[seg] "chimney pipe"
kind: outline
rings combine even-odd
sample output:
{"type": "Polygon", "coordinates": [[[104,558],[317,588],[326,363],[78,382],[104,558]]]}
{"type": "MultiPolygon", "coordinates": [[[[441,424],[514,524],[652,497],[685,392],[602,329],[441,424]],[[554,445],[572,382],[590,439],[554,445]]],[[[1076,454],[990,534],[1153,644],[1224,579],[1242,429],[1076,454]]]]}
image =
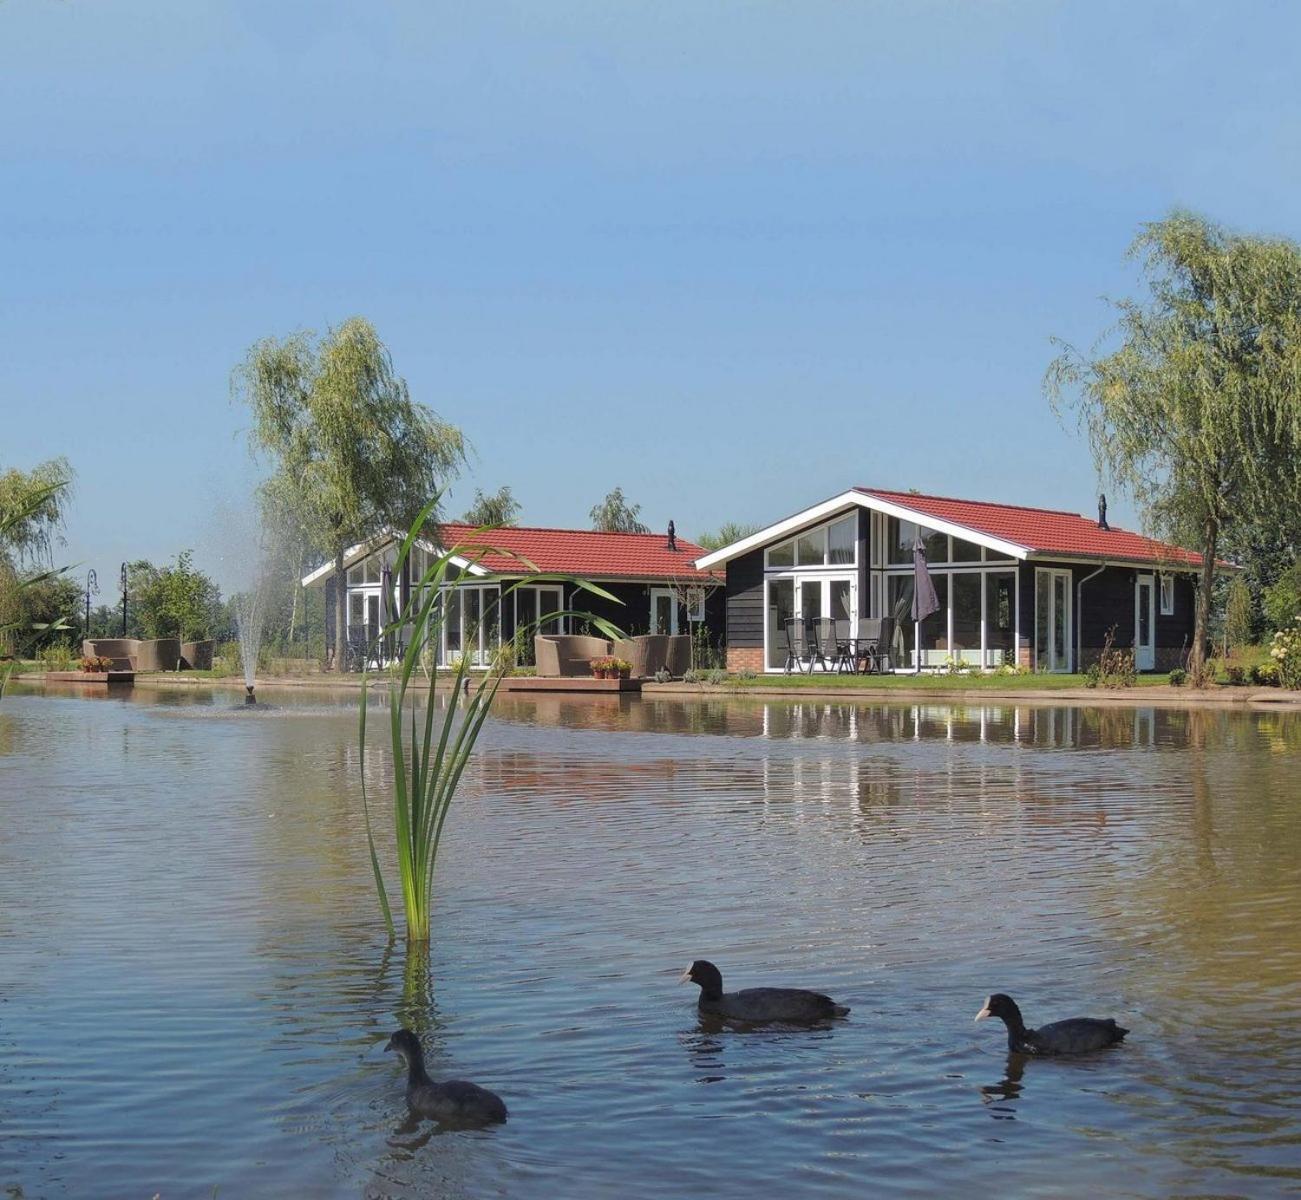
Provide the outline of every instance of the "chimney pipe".
{"type": "Polygon", "coordinates": [[[1105,494],[1099,494],[1098,501],[1098,528],[1105,531],[1109,531],[1109,527],[1106,514],[1107,510],[1107,503],[1105,494]]]}
{"type": "Polygon", "coordinates": [[[667,549],[673,551],[677,551],[675,527],[674,521],[671,519],[668,524],[667,541],[667,549]]]}

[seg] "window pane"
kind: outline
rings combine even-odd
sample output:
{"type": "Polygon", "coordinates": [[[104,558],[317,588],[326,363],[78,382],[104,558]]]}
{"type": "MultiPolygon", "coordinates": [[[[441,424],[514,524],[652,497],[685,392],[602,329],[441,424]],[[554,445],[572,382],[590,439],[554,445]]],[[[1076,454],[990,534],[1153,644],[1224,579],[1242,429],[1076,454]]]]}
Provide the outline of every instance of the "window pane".
{"type": "Polygon", "coordinates": [[[347,571],[347,579],[349,586],[354,586],[362,583],[364,574],[361,567],[354,566],[347,571]]]}
{"type": "Polygon", "coordinates": [[[460,651],[462,645],[461,594],[458,590],[450,590],[443,592],[446,608],[445,635],[448,662],[460,651]]]}
{"type": "Polygon", "coordinates": [[[830,581],[830,611],[828,615],[837,620],[849,620],[853,615],[851,608],[851,581],[847,579],[843,580],[838,579],[830,581]]]}
{"type": "Polygon", "coordinates": [[[1035,625],[1036,629],[1035,650],[1035,671],[1046,671],[1050,669],[1049,627],[1052,608],[1051,577],[1047,571],[1036,571],[1036,608],[1035,625]]]}
{"type": "Polygon", "coordinates": [[[825,530],[820,529],[801,535],[796,542],[796,555],[797,565],[805,566],[810,565],[821,565],[825,563],[825,530]]]}
{"type": "Polygon", "coordinates": [[[981,575],[977,573],[961,574],[952,575],[953,615],[953,643],[950,654],[967,662],[980,663],[981,575]]]}
{"type": "Polygon", "coordinates": [[[484,650],[483,660],[485,664],[491,661],[492,657],[500,642],[500,596],[499,589],[484,589],[482,595],[483,629],[482,643],[484,650]]]}
{"type": "Polygon", "coordinates": [[[950,654],[947,637],[948,615],[948,574],[932,574],[932,580],[939,605],[939,609],[921,622],[921,636],[922,666],[940,665],[950,654]]]}
{"type": "Polygon", "coordinates": [[[981,562],[981,547],[968,541],[954,537],[952,541],[952,548],[953,562],[981,562]]]}
{"type": "Polygon", "coordinates": [[[794,565],[794,542],[787,542],[771,548],[768,552],[768,564],[772,567],[788,567],[794,565]]]}
{"type": "Polygon", "coordinates": [[[821,606],[822,596],[822,585],[820,581],[812,580],[806,580],[801,583],[801,617],[806,622],[810,620],[819,618],[823,615],[821,606]]]}
{"type": "Polygon", "coordinates": [[[910,564],[913,559],[913,545],[918,529],[914,523],[891,517],[887,519],[886,543],[888,562],[892,564],[910,564]]]}
{"type": "MultiPolygon", "coordinates": [[[[539,590],[539,615],[544,618],[551,614],[559,613],[564,609],[562,589],[558,588],[544,588],[539,590]]],[[[563,632],[562,626],[563,618],[559,617],[554,617],[543,622],[543,632],[547,634],[559,634],[563,632]]]]}
{"type": "Polygon", "coordinates": [[[530,639],[541,630],[533,628],[538,615],[538,606],[539,590],[531,587],[519,588],[515,595],[516,629],[530,639]]]}
{"type": "Polygon", "coordinates": [[[1014,627],[1015,609],[1015,575],[1011,571],[985,574],[986,602],[986,636],[987,666],[994,667],[1015,661],[1014,627]]]}
{"type": "Polygon", "coordinates": [[[767,584],[768,603],[767,608],[767,632],[768,654],[767,665],[771,668],[781,668],[785,663],[787,654],[786,631],[786,621],[794,616],[794,584],[791,579],[770,580],[767,584]]]}
{"type": "Polygon", "coordinates": [[[928,564],[935,564],[949,561],[948,538],[946,534],[938,533],[923,528],[921,532],[923,539],[928,564]]]}
{"type": "Polygon", "coordinates": [[[349,593],[349,624],[355,626],[362,624],[364,620],[364,596],[359,593],[349,593]]]}
{"type": "Polygon", "coordinates": [[[833,564],[852,564],[856,559],[857,519],[856,514],[846,518],[831,525],[828,532],[829,544],[829,562],[833,564]]]}
{"type": "Polygon", "coordinates": [[[912,667],[914,639],[911,612],[914,590],[914,578],[910,575],[887,575],[887,603],[885,615],[893,620],[893,629],[889,655],[891,668],[912,667]]]}

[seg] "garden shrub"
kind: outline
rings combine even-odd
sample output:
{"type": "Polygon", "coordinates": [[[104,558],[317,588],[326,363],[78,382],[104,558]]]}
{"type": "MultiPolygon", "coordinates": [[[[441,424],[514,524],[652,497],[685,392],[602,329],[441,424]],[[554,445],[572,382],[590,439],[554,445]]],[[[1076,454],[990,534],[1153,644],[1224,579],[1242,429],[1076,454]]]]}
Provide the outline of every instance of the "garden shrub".
{"type": "Polygon", "coordinates": [[[1171,686],[1179,687],[1184,685],[1187,679],[1187,671],[1180,667],[1175,667],[1169,673],[1169,682],[1171,686]]]}
{"type": "Polygon", "coordinates": [[[1251,668],[1250,677],[1253,684],[1260,686],[1279,686],[1280,678],[1278,666],[1274,661],[1267,661],[1256,665],[1251,668]]]}
{"type": "Polygon", "coordinates": [[[1299,615],[1289,627],[1278,630],[1274,635],[1269,653],[1277,667],[1280,686],[1291,689],[1301,689],[1301,615],[1299,615]]]}

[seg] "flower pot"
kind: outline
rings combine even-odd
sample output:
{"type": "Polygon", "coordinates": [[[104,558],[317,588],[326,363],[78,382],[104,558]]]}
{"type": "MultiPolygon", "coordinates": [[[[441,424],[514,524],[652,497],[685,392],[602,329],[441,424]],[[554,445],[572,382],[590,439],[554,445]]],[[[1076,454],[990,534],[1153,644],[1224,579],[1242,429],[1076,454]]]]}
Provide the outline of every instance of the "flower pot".
{"type": "Polygon", "coordinates": [[[618,674],[618,678],[623,679],[629,679],[631,676],[631,667],[626,668],[620,668],[618,674]]]}

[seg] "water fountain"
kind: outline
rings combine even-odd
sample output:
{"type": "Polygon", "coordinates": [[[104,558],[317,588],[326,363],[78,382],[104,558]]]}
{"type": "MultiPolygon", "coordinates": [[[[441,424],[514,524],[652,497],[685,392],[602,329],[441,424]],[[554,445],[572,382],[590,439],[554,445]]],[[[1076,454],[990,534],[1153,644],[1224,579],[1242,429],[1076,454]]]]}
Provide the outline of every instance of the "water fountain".
{"type": "Polygon", "coordinates": [[[262,633],[263,577],[260,573],[250,590],[237,596],[234,604],[243,675],[246,690],[245,705],[256,705],[255,686],[255,676],[262,633]]]}

